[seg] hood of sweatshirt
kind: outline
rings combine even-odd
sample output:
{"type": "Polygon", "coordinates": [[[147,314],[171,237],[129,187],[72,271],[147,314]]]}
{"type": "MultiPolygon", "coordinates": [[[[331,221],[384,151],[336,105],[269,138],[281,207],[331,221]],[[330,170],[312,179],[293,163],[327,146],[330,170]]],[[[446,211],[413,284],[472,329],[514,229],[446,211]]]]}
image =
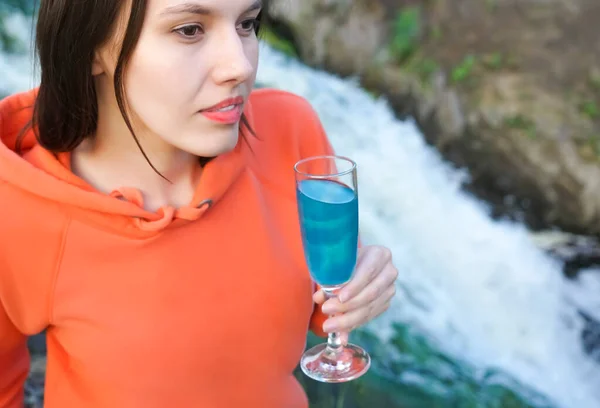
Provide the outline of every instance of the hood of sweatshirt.
{"type": "MultiPolygon", "coordinates": [[[[70,166],[70,155],[67,153],[55,155],[38,144],[33,130],[27,130],[23,138],[20,151],[16,153],[16,142],[19,135],[31,120],[37,89],[13,95],[0,101],[0,183],[6,183],[15,188],[24,191],[37,199],[60,203],[66,208],[95,219],[96,222],[115,222],[125,228],[148,232],[157,232],[169,227],[198,219],[222,198],[239,176],[244,167],[244,154],[241,143],[232,151],[216,158],[206,165],[192,200],[188,205],[179,208],[163,207],[155,212],[144,210],[143,196],[140,191],[126,186],[119,188],[108,194],[99,192],[72,172],[70,166]],[[116,215],[122,217],[110,217],[116,215]]],[[[245,107],[245,113],[252,127],[251,102],[245,107]]]]}

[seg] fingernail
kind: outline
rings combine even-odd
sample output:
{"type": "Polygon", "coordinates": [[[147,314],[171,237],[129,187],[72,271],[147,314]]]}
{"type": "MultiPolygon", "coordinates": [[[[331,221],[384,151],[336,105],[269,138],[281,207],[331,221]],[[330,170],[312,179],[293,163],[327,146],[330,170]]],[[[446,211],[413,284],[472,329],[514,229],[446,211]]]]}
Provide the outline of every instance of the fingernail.
{"type": "Polygon", "coordinates": [[[324,304],[322,308],[322,311],[327,314],[329,314],[333,311],[331,305],[329,304],[324,304]]]}
{"type": "Polygon", "coordinates": [[[338,298],[340,302],[340,303],[344,303],[347,299],[347,294],[345,293],[341,293],[338,298]]]}

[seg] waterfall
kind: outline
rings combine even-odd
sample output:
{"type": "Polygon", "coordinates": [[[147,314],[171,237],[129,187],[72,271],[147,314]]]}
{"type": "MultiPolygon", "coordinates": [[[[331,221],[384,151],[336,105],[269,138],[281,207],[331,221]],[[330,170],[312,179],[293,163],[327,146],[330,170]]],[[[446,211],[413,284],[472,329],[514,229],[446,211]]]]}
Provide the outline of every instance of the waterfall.
{"type": "MultiPolygon", "coordinates": [[[[559,264],[535,246],[524,226],[513,222],[492,220],[487,205],[462,191],[462,186],[469,174],[454,168],[443,160],[435,149],[425,143],[423,136],[412,121],[399,121],[384,99],[376,99],[350,79],[343,80],[327,73],[313,69],[280,54],[263,44],[258,79],[259,84],[292,91],[308,99],[320,116],[336,151],[357,161],[359,168],[361,232],[364,242],[388,245],[393,251],[395,263],[400,271],[399,291],[390,311],[368,327],[384,341],[391,335],[391,322],[403,322],[416,328],[448,353],[482,368],[497,367],[547,395],[559,406],[567,408],[591,408],[600,406],[600,368],[583,350],[580,338],[584,322],[576,310],[583,309],[591,316],[600,316],[600,304],[589,290],[590,286],[600,288],[599,273],[585,274],[585,282],[567,282],[562,275],[559,264]]],[[[16,13],[0,21],[3,29],[15,39],[16,53],[0,52],[0,95],[25,90],[37,84],[37,76],[32,70],[30,20],[16,13]]]]}

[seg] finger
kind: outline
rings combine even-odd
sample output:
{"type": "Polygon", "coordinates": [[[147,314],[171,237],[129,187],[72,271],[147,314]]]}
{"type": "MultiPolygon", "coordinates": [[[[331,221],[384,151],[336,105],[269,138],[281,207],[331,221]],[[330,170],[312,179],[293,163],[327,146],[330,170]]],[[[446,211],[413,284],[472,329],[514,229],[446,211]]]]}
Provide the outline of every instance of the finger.
{"type": "Polygon", "coordinates": [[[361,255],[357,261],[356,270],[353,279],[340,291],[339,298],[342,303],[346,302],[359,293],[371,280],[375,278],[387,263],[391,262],[391,253],[389,249],[382,247],[368,247],[361,251],[361,255]]]}
{"type": "Polygon", "coordinates": [[[378,302],[378,303],[370,305],[370,307],[356,310],[347,314],[337,316],[329,319],[324,323],[323,328],[324,332],[328,333],[333,332],[351,332],[380,316],[382,314],[390,308],[390,302],[378,302]]]}
{"type": "Polygon", "coordinates": [[[345,332],[341,332],[339,333],[340,337],[340,340],[343,346],[345,346],[348,344],[349,334],[350,333],[345,332]]]}
{"type": "Polygon", "coordinates": [[[326,297],[325,294],[322,289],[321,289],[314,293],[313,297],[313,301],[317,304],[322,304],[326,301],[326,297]]]}
{"type": "Polygon", "coordinates": [[[372,312],[368,319],[366,323],[374,321],[376,319],[384,313],[389,309],[391,305],[391,301],[389,300],[385,302],[379,304],[372,309],[372,312]]]}
{"type": "Polygon", "coordinates": [[[390,308],[391,304],[391,299],[390,301],[384,302],[382,305],[375,308],[373,314],[369,320],[370,321],[372,321],[376,319],[384,313],[390,308]]]}
{"type": "Polygon", "coordinates": [[[393,297],[395,293],[395,288],[390,287],[380,298],[364,307],[359,308],[347,313],[335,316],[328,319],[324,322],[323,329],[326,333],[339,331],[350,332],[363,325],[373,320],[389,309],[393,297]]]}
{"type": "Polygon", "coordinates": [[[377,300],[390,287],[395,293],[395,284],[398,274],[397,270],[390,262],[377,277],[373,280],[357,295],[346,302],[342,303],[337,299],[330,299],[322,305],[323,312],[328,314],[341,313],[345,313],[364,306],[377,300]]]}

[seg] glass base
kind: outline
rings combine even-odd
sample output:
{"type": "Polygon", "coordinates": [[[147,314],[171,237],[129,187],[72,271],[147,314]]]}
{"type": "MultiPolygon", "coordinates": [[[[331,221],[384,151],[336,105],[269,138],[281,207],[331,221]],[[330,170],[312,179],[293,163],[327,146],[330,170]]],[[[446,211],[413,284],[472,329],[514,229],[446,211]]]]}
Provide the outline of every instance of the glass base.
{"type": "Polygon", "coordinates": [[[336,352],[331,352],[327,347],[327,342],[316,346],[306,351],[301,358],[300,365],[303,373],[314,380],[327,383],[338,383],[350,381],[360,377],[368,371],[371,363],[371,359],[368,353],[360,347],[352,344],[348,344],[336,352]]]}

